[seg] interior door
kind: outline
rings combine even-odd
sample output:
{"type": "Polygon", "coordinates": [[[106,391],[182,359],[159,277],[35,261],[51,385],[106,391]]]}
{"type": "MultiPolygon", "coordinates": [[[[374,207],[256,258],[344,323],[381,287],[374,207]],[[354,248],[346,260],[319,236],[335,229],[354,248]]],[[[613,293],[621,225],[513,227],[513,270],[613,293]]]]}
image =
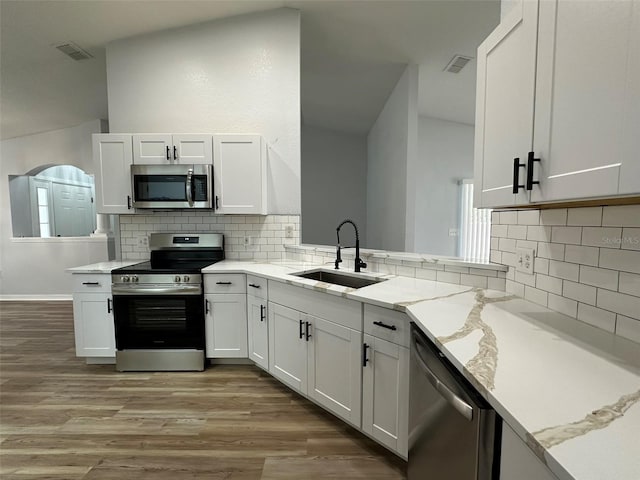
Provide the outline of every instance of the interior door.
{"type": "MultiPolygon", "coordinates": [[[[475,206],[489,207],[506,206],[527,203],[529,197],[524,187],[520,188],[517,194],[513,194],[513,166],[515,157],[524,165],[527,154],[531,149],[533,135],[538,1],[521,0],[500,24],[478,48],[476,107],[475,158],[474,170],[475,186],[475,206]]],[[[519,184],[524,185],[526,172],[524,168],[518,168],[519,184]]]]}
{"type": "Polygon", "coordinates": [[[303,393],[307,392],[307,342],[304,336],[304,320],[301,312],[270,302],[268,303],[269,316],[269,371],[272,375],[293,388],[303,393]]]}
{"type": "Polygon", "coordinates": [[[52,183],[53,203],[53,208],[56,227],[55,232],[57,236],[86,236],[92,233],[95,229],[95,213],[93,207],[93,200],[90,187],[57,183],[52,183]]]}

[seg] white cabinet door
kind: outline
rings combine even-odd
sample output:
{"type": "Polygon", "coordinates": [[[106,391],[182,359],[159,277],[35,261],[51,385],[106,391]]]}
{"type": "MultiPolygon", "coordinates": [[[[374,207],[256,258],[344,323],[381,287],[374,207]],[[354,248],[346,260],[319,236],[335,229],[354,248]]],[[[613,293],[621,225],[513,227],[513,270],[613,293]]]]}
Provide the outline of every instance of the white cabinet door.
{"type": "Polygon", "coordinates": [[[632,24],[633,4],[632,0],[607,2],[591,1],[556,0],[540,2],[537,76],[536,83],[534,153],[541,161],[533,167],[540,185],[534,185],[531,194],[531,202],[537,202],[612,196],[617,196],[621,163],[628,160],[638,162],[638,152],[628,159],[624,155],[625,112],[629,104],[631,88],[637,93],[640,87],[628,83],[628,67],[632,24]]]}
{"type": "MultiPolygon", "coordinates": [[[[475,207],[490,207],[514,205],[527,203],[529,196],[524,188],[518,188],[518,194],[513,194],[513,173],[514,159],[519,157],[519,163],[525,165],[527,154],[532,148],[533,130],[538,6],[537,1],[521,0],[500,24],[478,48],[474,167],[475,189],[475,207]]],[[[525,185],[526,168],[518,168],[519,185],[525,185]]]]}
{"type": "Polygon", "coordinates": [[[96,209],[98,213],[109,214],[125,214],[134,212],[131,206],[131,178],[130,169],[132,162],[132,135],[104,134],[95,134],[92,136],[93,158],[95,175],[97,204],[96,209]]]}
{"type": "Polygon", "coordinates": [[[307,314],[305,335],[308,340],[308,396],[324,407],[358,428],[361,424],[361,399],[362,383],[361,354],[362,350],[361,333],[338,324],[307,314]]]}
{"type": "Polygon", "coordinates": [[[557,480],[557,478],[516,434],[506,423],[503,423],[500,463],[500,480],[557,480]]]}
{"type": "Polygon", "coordinates": [[[269,370],[269,355],[268,332],[267,303],[265,300],[248,294],[247,299],[248,342],[249,358],[265,370],[269,370]]]}
{"type": "Polygon", "coordinates": [[[381,443],[406,458],[408,445],[409,363],[409,349],[369,335],[364,335],[364,344],[366,360],[363,370],[362,430],[381,443]]]}
{"type": "Polygon", "coordinates": [[[266,155],[263,151],[262,141],[260,135],[213,135],[214,155],[214,191],[216,206],[216,213],[235,214],[266,214],[266,155]]]}
{"type": "Polygon", "coordinates": [[[134,164],[171,164],[173,159],[173,147],[172,136],[169,134],[143,134],[141,135],[133,135],[133,160],[134,164]]]}
{"type": "Polygon", "coordinates": [[[205,299],[205,320],[206,358],[247,358],[247,325],[246,296],[242,294],[206,294],[205,299]]]}
{"type": "Polygon", "coordinates": [[[629,45],[628,50],[627,75],[625,109],[623,124],[623,135],[619,193],[624,195],[640,193],[640,136],[637,132],[640,132],[640,0],[633,0],[629,45]]]}
{"type": "Polygon", "coordinates": [[[173,134],[174,161],[183,164],[212,164],[213,160],[213,154],[212,135],[202,134],[173,134]]]}
{"type": "Polygon", "coordinates": [[[303,393],[307,393],[307,342],[304,335],[305,320],[300,312],[280,305],[269,302],[268,306],[269,314],[268,326],[269,346],[269,372],[275,377],[296,390],[303,393]]]}
{"type": "Polygon", "coordinates": [[[83,357],[115,357],[115,331],[112,307],[111,295],[104,293],[74,293],[73,298],[74,332],[75,336],[76,356],[83,357]]]}

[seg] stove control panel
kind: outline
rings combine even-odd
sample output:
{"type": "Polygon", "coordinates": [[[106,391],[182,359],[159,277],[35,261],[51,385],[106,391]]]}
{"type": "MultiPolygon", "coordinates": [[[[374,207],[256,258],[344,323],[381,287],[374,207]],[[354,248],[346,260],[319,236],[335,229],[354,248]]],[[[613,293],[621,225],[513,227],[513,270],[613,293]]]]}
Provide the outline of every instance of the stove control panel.
{"type": "Polygon", "coordinates": [[[131,282],[136,283],[140,280],[139,279],[137,275],[133,275],[129,276],[130,275],[120,276],[120,282],[123,283],[127,283],[131,282]]]}
{"type": "Polygon", "coordinates": [[[112,284],[116,284],[120,285],[125,284],[141,284],[146,285],[153,284],[157,285],[178,284],[184,284],[195,285],[203,283],[201,274],[179,274],[141,273],[136,274],[112,274],[112,284]]]}

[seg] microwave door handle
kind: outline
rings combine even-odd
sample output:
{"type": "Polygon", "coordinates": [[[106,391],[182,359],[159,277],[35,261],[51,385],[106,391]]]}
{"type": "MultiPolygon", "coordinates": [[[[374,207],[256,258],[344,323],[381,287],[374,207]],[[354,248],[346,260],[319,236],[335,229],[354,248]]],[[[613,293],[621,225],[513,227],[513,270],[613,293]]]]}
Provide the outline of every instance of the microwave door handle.
{"type": "Polygon", "coordinates": [[[193,191],[193,169],[188,169],[187,175],[186,188],[186,196],[189,206],[192,207],[194,206],[192,191],[193,191]]]}

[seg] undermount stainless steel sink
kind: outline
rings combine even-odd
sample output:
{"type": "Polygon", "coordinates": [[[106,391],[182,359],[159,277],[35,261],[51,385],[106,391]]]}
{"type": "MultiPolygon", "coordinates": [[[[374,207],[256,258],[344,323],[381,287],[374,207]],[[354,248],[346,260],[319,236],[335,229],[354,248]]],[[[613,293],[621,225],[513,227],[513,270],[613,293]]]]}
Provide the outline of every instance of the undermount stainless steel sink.
{"type": "Polygon", "coordinates": [[[387,279],[379,278],[364,277],[322,270],[316,270],[314,271],[295,273],[293,275],[303,278],[320,281],[326,283],[339,285],[356,289],[375,284],[386,280],[387,279]]]}

